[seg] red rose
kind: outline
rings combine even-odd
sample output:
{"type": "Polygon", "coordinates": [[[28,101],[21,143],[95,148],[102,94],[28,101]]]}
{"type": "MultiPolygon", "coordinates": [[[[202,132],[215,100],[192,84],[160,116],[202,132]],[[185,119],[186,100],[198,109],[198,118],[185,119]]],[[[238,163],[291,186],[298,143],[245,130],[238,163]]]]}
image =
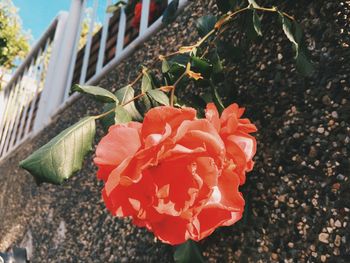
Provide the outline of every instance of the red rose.
{"type": "Polygon", "coordinates": [[[198,241],[211,234],[217,227],[232,225],[241,218],[244,207],[244,200],[239,190],[239,185],[243,184],[245,179],[245,172],[251,170],[253,166],[252,159],[256,150],[256,140],[248,134],[257,130],[248,119],[240,119],[244,110],[233,104],[224,110],[220,118],[217,110],[214,104],[208,104],[206,112],[206,119],[196,119],[196,111],[191,108],[178,109],[171,107],[159,107],[151,109],[145,116],[143,124],[133,122],[123,125],[115,125],[110,128],[108,134],[102,139],[97,148],[95,162],[98,167],[98,178],[105,181],[105,186],[102,195],[107,207],[113,215],[120,217],[131,216],[135,224],[146,228],[151,231],[162,241],[173,245],[182,243],[189,239],[198,241]]]}
{"type": "MultiPolygon", "coordinates": [[[[142,2],[141,4],[140,2],[136,4],[134,11],[134,16],[132,22],[132,27],[138,30],[140,26],[141,17],[142,11],[142,2]]],[[[158,10],[158,7],[155,1],[151,1],[150,5],[149,14],[149,21],[151,21],[154,19],[155,15],[158,10]]]]}

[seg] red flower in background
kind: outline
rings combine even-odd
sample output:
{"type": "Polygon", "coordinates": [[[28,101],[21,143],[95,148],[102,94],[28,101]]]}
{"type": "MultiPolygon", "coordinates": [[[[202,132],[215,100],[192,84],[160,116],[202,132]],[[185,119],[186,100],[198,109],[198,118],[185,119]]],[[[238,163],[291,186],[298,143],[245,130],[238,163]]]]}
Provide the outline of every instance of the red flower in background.
{"type": "MultiPolygon", "coordinates": [[[[132,22],[132,27],[138,30],[140,26],[141,17],[142,11],[142,3],[140,2],[136,4],[134,11],[134,16],[132,22]]],[[[150,4],[149,15],[149,22],[153,20],[154,19],[156,14],[158,11],[158,6],[154,0],[152,0],[150,4]]]]}
{"type": "Polygon", "coordinates": [[[182,243],[189,239],[198,241],[210,235],[217,227],[232,225],[242,217],[244,206],[244,200],[238,186],[245,182],[245,173],[253,168],[253,163],[252,159],[256,150],[256,140],[248,134],[256,131],[256,127],[247,119],[240,119],[245,109],[239,108],[237,104],[233,104],[224,110],[220,118],[215,104],[208,104],[205,119],[196,119],[196,111],[192,108],[177,109],[172,107],[159,107],[151,109],[145,116],[143,124],[134,122],[123,125],[115,125],[110,128],[108,134],[102,139],[97,148],[95,162],[98,167],[98,178],[104,181],[103,198],[107,207],[113,215],[120,217],[130,216],[135,224],[151,231],[162,241],[173,245],[182,243]]]}

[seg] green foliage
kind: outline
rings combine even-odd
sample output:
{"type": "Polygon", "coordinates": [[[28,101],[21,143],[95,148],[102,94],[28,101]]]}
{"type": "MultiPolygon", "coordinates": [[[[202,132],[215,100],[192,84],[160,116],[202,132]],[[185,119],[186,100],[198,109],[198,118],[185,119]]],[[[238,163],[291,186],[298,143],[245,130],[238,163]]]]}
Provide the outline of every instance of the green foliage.
{"type": "MultiPolygon", "coordinates": [[[[197,107],[199,117],[204,115],[204,108],[207,103],[213,102],[220,113],[225,108],[219,93],[219,87],[225,79],[227,72],[227,64],[234,63],[239,63],[247,57],[250,43],[263,36],[262,30],[263,26],[260,13],[265,12],[279,15],[283,32],[292,45],[295,52],[296,68],[303,75],[310,76],[313,71],[313,65],[307,58],[303,42],[303,35],[300,25],[289,15],[274,8],[263,8],[253,0],[216,0],[219,11],[225,13],[220,17],[207,15],[198,19],[196,27],[201,38],[191,46],[181,47],[178,51],[166,56],[160,56],[161,67],[159,71],[142,68],[142,71],[134,81],[113,93],[100,87],[90,86],[74,85],[72,91],[84,93],[96,100],[105,103],[103,108],[104,112],[98,116],[87,117],[64,131],[20,163],[21,167],[29,171],[39,183],[44,182],[59,184],[76,172],[81,169],[84,157],[91,149],[95,133],[95,120],[99,118],[106,131],[111,125],[127,123],[131,121],[143,121],[143,116],[149,109],[160,105],[181,107],[185,104],[176,99],[175,88],[178,90],[186,87],[201,88],[202,95],[194,97],[192,107],[197,107]],[[226,34],[226,30],[230,27],[240,32],[244,41],[230,38],[230,34],[226,34]],[[239,26],[235,27],[233,22],[238,22],[239,26]],[[140,79],[142,84],[137,84],[140,79]],[[170,92],[170,97],[165,93],[170,92]]],[[[203,263],[204,259],[200,250],[195,242],[190,240],[176,248],[173,260],[177,263],[203,263]]],[[[164,11],[163,22],[167,24],[174,20],[178,9],[179,1],[173,0],[164,11]]],[[[115,4],[107,8],[107,12],[117,12],[119,8],[126,5],[125,9],[127,13],[132,12],[136,1],[132,1],[127,4],[123,1],[119,1],[115,4]]],[[[0,48],[7,44],[0,36],[0,48]]],[[[246,223],[248,214],[244,213],[244,220],[246,223]]]]}
{"type": "Polygon", "coordinates": [[[162,22],[165,24],[169,24],[175,20],[177,11],[178,9],[179,4],[179,0],[173,0],[167,7],[164,12],[163,15],[162,22]]]}
{"type": "Polygon", "coordinates": [[[303,47],[302,38],[302,31],[300,26],[296,21],[292,21],[281,12],[279,12],[279,13],[281,20],[283,32],[292,44],[295,52],[295,57],[297,70],[302,74],[306,76],[310,76],[313,72],[314,68],[312,64],[308,59],[305,54],[305,51],[303,47]]]}
{"type": "Polygon", "coordinates": [[[159,90],[150,90],[146,92],[151,98],[157,102],[162,105],[168,106],[170,105],[168,96],[163,92],[159,90]]]}
{"type": "MultiPolygon", "coordinates": [[[[117,90],[114,95],[118,98],[119,104],[120,106],[124,104],[123,108],[126,110],[127,114],[132,120],[137,121],[142,121],[143,117],[137,109],[133,100],[135,92],[133,88],[129,85],[127,85],[127,86],[117,90]]],[[[121,122],[119,121],[120,117],[120,116],[116,117],[116,112],[112,110],[116,107],[116,103],[107,103],[109,104],[105,104],[104,109],[103,107],[104,112],[111,112],[105,116],[101,118],[101,122],[105,130],[107,131],[110,126],[121,122]]],[[[119,116],[121,112],[121,110],[119,110],[119,116]]]]}
{"type": "Polygon", "coordinates": [[[253,25],[256,32],[259,36],[262,36],[261,25],[261,20],[256,11],[257,10],[253,10],[253,25]]]}
{"type": "Polygon", "coordinates": [[[217,18],[214,16],[209,15],[211,16],[204,16],[198,19],[196,25],[200,37],[204,37],[206,35],[212,30],[213,30],[215,25],[217,21],[217,18]]]}
{"type": "Polygon", "coordinates": [[[114,102],[118,103],[118,99],[114,94],[107,90],[96,86],[92,86],[82,85],[75,84],[72,88],[72,92],[78,92],[90,95],[91,96],[97,100],[103,102],[114,102]]]}
{"type": "Polygon", "coordinates": [[[231,10],[233,10],[240,5],[242,1],[238,0],[217,0],[216,3],[218,7],[218,8],[221,12],[226,13],[231,10]]]}
{"type": "Polygon", "coordinates": [[[106,116],[101,117],[100,121],[103,127],[103,129],[107,132],[110,126],[114,125],[115,123],[115,112],[116,104],[114,103],[108,103],[103,106],[103,111],[105,112],[109,112],[109,114],[104,115],[106,116]]]}
{"type": "Polygon", "coordinates": [[[54,138],[47,144],[37,150],[26,159],[20,163],[20,167],[25,169],[31,173],[38,183],[46,182],[54,184],[60,184],[82,168],[83,159],[88,152],[92,150],[92,145],[95,134],[95,117],[86,117],[74,125],[61,132],[61,133],[54,138]]]}
{"type": "MultiPolygon", "coordinates": [[[[143,68],[136,80],[113,93],[100,87],[76,85],[72,87],[72,91],[84,93],[96,100],[104,103],[104,113],[94,117],[87,117],[63,132],[19,164],[34,175],[38,182],[47,182],[59,184],[81,168],[84,156],[90,150],[95,132],[95,119],[100,119],[105,129],[114,124],[120,124],[132,121],[142,121],[144,114],[153,107],[161,105],[181,107],[182,103],[176,99],[175,88],[179,90],[190,86],[195,89],[200,87],[203,94],[194,98],[193,107],[199,106],[199,114],[203,114],[203,108],[207,102],[214,102],[220,113],[224,108],[218,88],[225,79],[227,72],[227,64],[241,62],[248,54],[248,44],[263,35],[262,30],[261,12],[278,15],[280,20],[283,31],[295,51],[296,66],[299,72],[307,76],[313,73],[313,65],[308,61],[303,43],[303,34],[300,26],[291,16],[274,8],[263,8],[253,0],[225,0],[227,1],[217,0],[217,4],[220,11],[226,13],[219,17],[208,15],[199,18],[196,25],[200,38],[197,42],[190,46],[181,47],[178,51],[166,56],[160,56],[161,66],[159,71],[143,68]],[[245,41],[234,41],[226,31],[230,27],[244,35],[245,41]],[[239,26],[235,27],[233,22],[238,22],[239,26]],[[137,83],[141,80],[141,84],[137,83]]],[[[174,258],[176,262],[203,262],[203,258],[195,243],[190,241],[177,248],[174,258]]],[[[169,23],[174,20],[178,8],[179,0],[173,0],[164,12],[163,23],[169,23]]],[[[108,12],[116,12],[118,8],[125,5],[125,1],[120,1],[109,8],[108,12]]],[[[126,9],[135,4],[134,0],[127,5],[126,9]]],[[[0,45],[4,45],[4,41],[0,39],[0,45]]]]}
{"type": "Polygon", "coordinates": [[[221,114],[225,107],[224,107],[223,103],[219,94],[216,86],[211,82],[211,90],[212,100],[216,106],[220,114],[221,114]]]}
{"type": "Polygon", "coordinates": [[[2,0],[0,4],[0,67],[7,69],[11,69],[14,65],[14,60],[24,58],[29,50],[29,41],[30,36],[22,30],[21,21],[18,15],[18,11],[13,4],[11,0],[2,0]]]}
{"type": "Polygon", "coordinates": [[[119,100],[120,101],[120,105],[122,105],[128,102],[130,102],[124,106],[124,107],[128,113],[129,113],[133,120],[138,121],[142,121],[143,117],[142,116],[136,108],[135,106],[135,102],[131,100],[134,98],[135,92],[135,91],[132,86],[128,85],[127,86],[117,90],[115,94],[119,100]]]}
{"type": "Polygon", "coordinates": [[[256,2],[255,0],[248,0],[249,4],[254,8],[259,8],[260,7],[256,2]]]}
{"type": "Polygon", "coordinates": [[[190,240],[188,240],[188,241],[176,247],[176,249],[174,255],[174,261],[177,263],[203,263],[205,262],[201,252],[198,246],[194,241],[190,240]]]}
{"type": "Polygon", "coordinates": [[[126,109],[122,106],[118,105],[115,109],[115,115],[114,120],[115,124],[127,123],[133,120],[132,119],[132,118],[126,109]]]}

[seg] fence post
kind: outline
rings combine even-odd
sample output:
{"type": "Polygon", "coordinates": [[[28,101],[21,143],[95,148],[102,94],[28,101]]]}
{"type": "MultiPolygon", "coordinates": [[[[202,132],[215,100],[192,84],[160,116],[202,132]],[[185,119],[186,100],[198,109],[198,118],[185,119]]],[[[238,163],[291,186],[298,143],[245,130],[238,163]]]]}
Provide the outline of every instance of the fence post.
{"type": "Polygon", "coordinates": [[[38,112],[34,126],[34,134],[36,133],[49,123],[52,116],[63,101],[65,96],[65,89],[69,73],[69,69],[72,62],[73,52],[75,52],[74,48],[76,39],[79,29],[80,18],[83,11],[83,0],[72,0],[69,14],[65,13],[61,13],[59,16],[59,21],[56,30],[48,72],[45,82],[45,84],[39,105],[38,112]]]}
{"type": "Polygon", "coordinates": [[[5,93],[4,89],[1,89],[0,92],[0,126],[1,124],[3,116],[4,118],[5,108],[5,93]]]}

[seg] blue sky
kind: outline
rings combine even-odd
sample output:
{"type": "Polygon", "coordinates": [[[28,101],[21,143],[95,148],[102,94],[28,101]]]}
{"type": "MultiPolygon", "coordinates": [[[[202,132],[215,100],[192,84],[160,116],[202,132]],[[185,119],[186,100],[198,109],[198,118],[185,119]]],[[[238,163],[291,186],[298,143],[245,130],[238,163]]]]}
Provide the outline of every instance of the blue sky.
{"type": "MultiPolygon", "coordinates": [[[[13,0],[14,5],[19,9],[19,14],[22,20],[22,25],[24,30],[28,31],[29,30],[33,36],[32,43],[35,43],[45,31],[53,19],[55,18],[59,11],[63,10],[68,11],[70,7],[71,0],[13,0]]],[[[102,1],[99,1],[99,5],[97,10],[98,16],[97,22],[103,22],[106,8],[106,0],[102,1]]],[[[87,7],[92,7],[92,0],[87,0],[87,7]]]]}
{"type": "Polygon", "coordinates": [[[19,8],[19,14],[21,18],[23,23],[23,27],[26,31],[30,30],[33,37],[34,42],[39,39],[42,34],[60,10],[69,10],[71,0],[17,0],[13,0],[14,5],[19,8]]]}

